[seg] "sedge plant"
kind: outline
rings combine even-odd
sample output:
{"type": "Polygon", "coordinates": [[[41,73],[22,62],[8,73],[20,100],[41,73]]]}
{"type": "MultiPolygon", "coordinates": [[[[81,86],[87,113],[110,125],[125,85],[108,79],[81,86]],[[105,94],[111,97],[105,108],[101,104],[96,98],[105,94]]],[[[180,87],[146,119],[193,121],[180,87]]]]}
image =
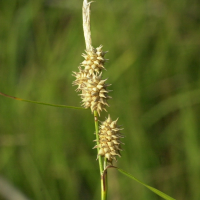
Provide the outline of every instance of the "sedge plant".
{"type": "Polygon", "coordinates": [[[85,110],[89,108],[94,116],[94,120],[95,132],[96,137],[94,141],[96,142],[94,149],[97,148],[97,158],[99,163],[99,167],[101,186],[101,200],[107,200],[108,188],[108,182],[109,182],[107,174],[109,169],[115,169],[130,178],[141,184],[147,188],[161,197],[167,200],[173,200],[175,199],[158,190],[140,181],[130,174],[123,170],[115,166],[115,161],[116,163],[118,157],[121,157],[121,153],[123,142],[120,140],[124,137],[121,131],[123,128],[117,124],[118,118],[116,120],[112,120],[110,113],[104,121],[100,121],[100,116],[101,112],[107,112],[106,108],[110,106],[108,102],[111,97],[109,87],[111,84],[107,83],[107,79],[103,79],[103,71],[106,70],[105,64],[108,60],[104,58],[107,52],[102,50],[103,46],[101,45],[95,49],[92,45],[91,33],[90,28],[90,7],[92,2],[88,2],[87,0],[84,0],[82,9],[83,19],[83,29],[85,40],[86,48],[85,53],[82,54],[84,60],[78,68],[79,72],[72,72],[75,79],[72,84],[77,87],[76,91],[78,92],[82,100],[82,107],[52,104],[35,101],[27,100],[11,96],[0,92],[2,96],[8,97],[16,100],[45,105],[73,109],[83,109],[85,110]]]}

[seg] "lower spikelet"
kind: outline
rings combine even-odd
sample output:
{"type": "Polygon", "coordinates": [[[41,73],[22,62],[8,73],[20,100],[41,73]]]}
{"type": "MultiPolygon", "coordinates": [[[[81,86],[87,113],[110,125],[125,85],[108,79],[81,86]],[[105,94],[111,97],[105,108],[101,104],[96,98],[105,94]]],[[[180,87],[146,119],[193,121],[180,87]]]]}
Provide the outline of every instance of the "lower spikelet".
{"type": "Polygon", "coordinates": [[[114,121],[111,120],[110,115],[108,115],[108,118],[101,124],[99,132],[99,145],[97,145],[93,148],[99,148],[99,153],[98,155],[106,157],[108,161],[112,163],[113,160],[117,160],[116,157],[117,156],[121,157],[120,152],[121,150],[122,152],[121,145],[119,144],[123,144],[120,140],[120,138],[123,138],[123,136],[119,131],[123,129],[124,128],[119,128],[122,127],[117,125],[117,121],[118,119],[114,121]]]}

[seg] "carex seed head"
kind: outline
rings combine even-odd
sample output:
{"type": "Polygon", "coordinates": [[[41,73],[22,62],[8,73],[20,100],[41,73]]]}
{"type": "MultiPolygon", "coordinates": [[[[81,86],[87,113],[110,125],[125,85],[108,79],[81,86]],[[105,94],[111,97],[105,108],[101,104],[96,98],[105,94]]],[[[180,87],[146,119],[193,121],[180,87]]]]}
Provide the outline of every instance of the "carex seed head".
{"type": "Polygon", "coordinates": [[[89,74],[97,73],[101,72],[102,69],[106,69],[104,67],[104,63],[108,60],[104,58],[104,55],[108,52],[103,52],[102,49],[103,46],[102,45],[96,48],[91,49],[93,50],[85,50],[86,54],[82,54],[82,55],[85,59],[81,64],[84,68],[85,72],[89,74]]]}
{"type": "Polygon", "coordinates": [[[92,48],[92,50],[86,50],[86,54],[82,54],[85,59],[81,64],[83,67],[79,66],[79,72],[73,72],[73,76],[77,79],[73,82],[73,85],[77,85],[79,87],[75,90],[77,91],[81,91],[82,106],[86,108],[91,108],[91,112],[97,111],[99,115],[102,110],[106,110],[105,106],[109,106],[107,102],[107,100],[111,98],[108,94],[111,91],[106,88],[111,85],[105,83],[107,79],[103,80],[102,78],[102,74],[101,70],[106,68],[103,66],[106,61],[106,59],[104,59],[104,55],[107,53],[102,51],[102,46],[100,46],[96,48],[92,48]]]}
{"type": "Polygon", "coordinates": [[[106,157],[108,161],[112,163],[113,160],[117,160],[116,157],[117,156],[121,157],[120,152],[121,150],[122,152],[121,145],[122,144],[124,144],[119,140],[124,137],[123,136],[119,131],[124,129],[117,125],[117,123],[118,119],[114,121],[111,119],[109,114],[108,117],[105,121],[101,123],[99,131],[99,145],[97,145],[93,148],[99,148],[99,153],[98,155],[106,157]]]}
{"type": "Polygon", "coordinates": [[[91,77],[91,75],[89,75],[89,74],[84,71],[86,70],[83,70],[80,66],[79,68],[79,72],[73,72],[73,74],[72,74],[76,79],[77,80],[73,81],[72,85],[76,85],[79,87],[75,90],[77,91],[81,91],[85,88],[86,84],[86,81],[87,83],[89,77],[91,77]]]}
{"type": "Polygon", "coordinates": [[[107,87],[111,85],[109,84],[105,84],[105,83],[107,79],[103,80],[102,79],[102,75],[101,73],[98,75],[94,74],[92,75],[87,77],[87,81],[83,83],[85,85],[82,90],[82,94],[80,94],[80,95],[82,99],[82,104],[85,108],[89,108],[90,107],[92,112],[94,112],[95,109],[98,113],[100,116],[100,112],[104,109],[106,112],[106,106],[109,106],[107,102],[107,100],[111,98],[112,97],[108,96],[109,90],[107,90],[107,87]]]}

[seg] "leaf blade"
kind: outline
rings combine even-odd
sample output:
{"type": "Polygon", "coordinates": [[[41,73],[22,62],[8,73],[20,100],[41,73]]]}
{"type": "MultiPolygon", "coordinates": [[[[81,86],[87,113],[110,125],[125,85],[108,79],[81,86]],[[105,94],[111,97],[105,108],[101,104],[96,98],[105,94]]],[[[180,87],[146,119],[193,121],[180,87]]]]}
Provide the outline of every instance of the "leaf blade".
{"type": "Polygon", "coordinates": [[[86,110],[85,108],[72,106],[63,105],[53,104],[36,101],[33,101],[20,98],[8,95],[1,92],[0,91],[0,95],[13,99],[20,101],[22,101],[32,103],[43,105],[45,105],[55,107],[61,107],[65,108],[74,109],[86,110]]]}
{"type": "Polygon", "coordinates": [[[118,171],[132,179],[141,184],[156,194],[163,198],[167,200],[175,200],[175,199],[162,192],[157,189],[150,186],[146,184],[134,177],[130,174],[119,168],[117,168],[118,171]]]}

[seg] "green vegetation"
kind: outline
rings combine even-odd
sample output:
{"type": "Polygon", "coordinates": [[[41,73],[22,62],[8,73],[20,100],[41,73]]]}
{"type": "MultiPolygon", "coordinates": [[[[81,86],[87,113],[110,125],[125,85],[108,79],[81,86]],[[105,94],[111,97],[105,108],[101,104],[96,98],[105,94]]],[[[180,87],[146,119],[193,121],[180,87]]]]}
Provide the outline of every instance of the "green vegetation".
{"type": "MultiPolygon", "coordinates": [[[[117,166],[123,169],[149,185],[177,199],[186,200],[200,200],[200,161],[199,157],[200,149],[199,119],[200,107],[200,12],[200,2],[183,0],[167,1],[98,0],[93,6],[91,11],[91,26],[93,46],[104,45],[104,50],[110,50],[106,56],[110,61],[104,66],[109,70],[104,72],[104,78],[109,77],[109,82],[113,84],[110,88],[112,90],[109,111],[113,118],[120,117],[120,124],[123,124],[125,136],[122,157],[118,161],[117,166]]],[[[93,116],[89,110],[74,110],[40,105],[17,101],[0,96],[0,174],[11,182],[27,196],[35,200],[57,200],[100,199],[100,187],[98,163],[96,159],[96,150],[92,150],[95,130],[93,116]]],[[[82,1],[74,0],[70,2],[49,5],[47,1],[37,0],[33,1],[13,0],[0,2],[0,92],[25,99],[43,102],[80,107],[80,99],[72,86],[73,77],[72,73],[83,59],[81,55],[85,47],[82,26],[82,18],[81,13],[82,1]]],[[[115,170],[109,168],[109,190],[108,199],[121,200],[149,200],[162,199],[153,193],[115,170]]]]}

